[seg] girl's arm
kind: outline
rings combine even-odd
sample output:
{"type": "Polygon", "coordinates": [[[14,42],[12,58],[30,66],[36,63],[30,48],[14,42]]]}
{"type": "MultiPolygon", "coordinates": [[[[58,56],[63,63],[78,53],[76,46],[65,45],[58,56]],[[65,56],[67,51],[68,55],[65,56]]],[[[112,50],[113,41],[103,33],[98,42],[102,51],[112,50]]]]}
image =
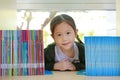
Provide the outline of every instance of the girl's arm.
{"type": "Polygon", "coordinates": [[[54,70],[58,70],[62,71],[69,70],[71,71],[76,70],[75,66],[70,62],[67,60],[64,60],[60,61],[56,63],[55,62],[54,69],[54,70]]]}
{"type": "Polygon", "coordinates": [[[44,50],[45,64],[45,69],[48,70],[53,70],[55,62],[55,54],[54,50],[55,52],[54,48],[54,44],[50,45],[46,48],[44,50]]]}
{"type": "Polygon", "coordinates": [[[73,62],[74,66],[75,64],[76,70],[80,70],[85,69],[85,49],[84,44],[78,43],[76,43],[78,47],[79,51],[79,60],[81,61],[73,62]]]}

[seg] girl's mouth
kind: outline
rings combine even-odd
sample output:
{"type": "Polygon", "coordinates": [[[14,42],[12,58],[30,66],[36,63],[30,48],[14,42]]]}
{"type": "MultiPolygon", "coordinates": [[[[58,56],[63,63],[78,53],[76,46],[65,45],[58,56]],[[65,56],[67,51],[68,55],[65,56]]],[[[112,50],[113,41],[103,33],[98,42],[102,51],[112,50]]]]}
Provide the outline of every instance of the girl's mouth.
{"type": "Polygon", "coordinates": [[[70,42],[66,43],[61,44],[63,45],[68,45],[69,43],[70,42]]]}

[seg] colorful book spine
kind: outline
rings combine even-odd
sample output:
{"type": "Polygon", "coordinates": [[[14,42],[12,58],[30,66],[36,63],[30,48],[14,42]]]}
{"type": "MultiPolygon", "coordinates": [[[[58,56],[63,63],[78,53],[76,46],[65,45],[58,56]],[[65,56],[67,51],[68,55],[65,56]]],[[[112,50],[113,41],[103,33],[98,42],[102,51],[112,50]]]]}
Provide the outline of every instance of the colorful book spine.
{"type": "Polygon", "coordinates": [[[40,46],[40,61],[41,67],[40,65],[41,71],[40,69],[40,74],[44,75],[45,74],[44,71],[45,73],[44,69],[45,71],[44,64],[44,52],[43,39],[43,31],[42,30],[40,31],[39,29],[39,34],[40,46]]]}
{"type": "Polygon", "coordinates": [[[4,30],[2,34],[2,76],[8,75],[7,74],[7,68],[6,55],[7,57],[6,50],[6,46],[7,40],[5,39],[7,39],[6,35],[7,37],[6,30],[4,30]]]}
{"type": "Polygon", "coordinates": [[[22,74],[22,69],[23,71],[22,66],[22,64],[21,66],[22,62],[22,31],[20,30],[18,30],[18,44],[19,42],[18,47],[18,75],[21,76],[22,74]]]}
{"type": "Polygon", "coordinates": [[[7,65],[8,70],[8,74],[7,72],[8,76],[12,76],[12,30],[8,30],[7,33],[8,36],[6,37],[8,37],[7,42],[7,61],[8,67],[7,65]]]}
{"type": "Polygon", "coordinates": [[[32,75],[32,47],[31,34],[31,30],[27,30],[28,38],[28,75],[32,75]]]}
{"type": "Polygon", "coordinates": [[[13,71],[13,75],[16,76],[18,75],[18,31],[16,30],[14,31],[13,32],[13,66],[14,64],[13,71]]]}
{"type": "Polygon", "coordinates": [[[36,52],[37,56],[36,54],[36,59],[37,63],[36,61],[37,65],[37,74],[36,72],[37,75],[40,74],[40,60],[41,54],[40,56],[41,52],[40,49],[41,49],[39,37],[39,33],[40,32],[36,31],[36,52]]]}
{"type": "Polygon", "coordinates": [[[27,71],[28,73],[27,68],[27,64],[26,66],[28,57],[27,54],[28,56],[28,46],[27,37],[26,30],[23,30],[22,33],[22,60],[23,68],[22,66],[23,72],[22,70],[22,75],[27,75],[27,71]]]}
{"type": "Polygon", "coordinates": [[[2,76],[2,30],[0,30],[0,76],[2,76]]]}
{"type": "Polygon", "coordinates": [[[36,36],[36,30],[32,30],[32,54],[33,58],[32,56],[33,69],[33,75],[36,75],[37,71],[36,73],[37,69],[36,71],[37,66],[36,63],[37,65],[36,60],[36,40],[35,42],[36,36]]]}
{"type": "Polygon", "coordinates": [[[33,35],[35,34],[33,29],[32,31],[31,29],[31,37],[32,49],[32,65],[33,63],[32,70],[32,75],[35,75],[35,72],[34,63],[35,65],[34,61],[35,57],[34,52],[35,52],[34,43],[35,36],[33,35]]]}

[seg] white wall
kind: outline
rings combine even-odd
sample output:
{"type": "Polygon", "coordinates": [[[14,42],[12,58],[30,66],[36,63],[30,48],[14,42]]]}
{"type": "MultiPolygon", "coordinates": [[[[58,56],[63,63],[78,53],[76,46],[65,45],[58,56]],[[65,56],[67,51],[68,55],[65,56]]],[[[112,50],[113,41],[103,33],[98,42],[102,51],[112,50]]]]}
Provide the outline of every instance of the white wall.
{"type": "Polygon", "coordinates": [[[100,9],[104,10],[102,9],[109,10],[115,10],[116,6],[115,8],[115,0],[17,0],[17,9],[36,9],[48,11],[52,11],[67,10],[86,10],[93,9],[102,10],[100,9]]]}
{"type": "Polygon", "coordinates": [[[15,30],[16,28],[17,21],[16,10],[16,5],[15,7],[16,3],[16,0],[0,0],[0,30],[15,30]]]}
{"type": "MultiPolygon", "coordinates": [[[[16,8],[19,9],[33,9],[37,10],[38,9],[42,11],[54,11],[69,10],[90,10],[94,9],[99,10],[115,10],[116,8],[115,3],[116,5],[115,0],[0,0],[0,9],[2,5],[3,5],[8,8],[2,10],[1,8],[0,11],[0,29],[15,29],[16,27],[16,20],[17,22],[16,13],[16,8]],[[4,1],[4,5],[3,3],[4,1]],[[8,6],[9,5],[11,6],[8,6]]],[[[116,1],[120,2],[119,0],[116,1]]],[[[119,22],[116,23],[119,24],[119,22]]],[[[117,14],[119,14],[118,12],[117,14]]]]}
{"type": "Polygon", "coordinates": [[[117,35],[120,36],[120,0],[116,0],[116,11],[117,15],[116,15],[117,27],[117,35]]]}

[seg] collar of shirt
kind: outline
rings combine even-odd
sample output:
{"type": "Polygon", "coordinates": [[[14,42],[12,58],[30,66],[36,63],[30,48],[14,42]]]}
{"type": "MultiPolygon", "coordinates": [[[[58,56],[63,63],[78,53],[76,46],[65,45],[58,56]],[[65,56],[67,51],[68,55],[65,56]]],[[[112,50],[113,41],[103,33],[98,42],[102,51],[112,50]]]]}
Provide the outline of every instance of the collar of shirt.
{"type": "Polygon", "coordinates": [[[71,62],[73,62],[75,60],[79,60],[78,55],[79,57],[79,53],[77,45],[74,43],[74,47],[75,55],[73,58],[71,58],[64,54],[58,45],[55,45],[55,61],[58,62],[62,60],[67,59],[71,62]]]}

